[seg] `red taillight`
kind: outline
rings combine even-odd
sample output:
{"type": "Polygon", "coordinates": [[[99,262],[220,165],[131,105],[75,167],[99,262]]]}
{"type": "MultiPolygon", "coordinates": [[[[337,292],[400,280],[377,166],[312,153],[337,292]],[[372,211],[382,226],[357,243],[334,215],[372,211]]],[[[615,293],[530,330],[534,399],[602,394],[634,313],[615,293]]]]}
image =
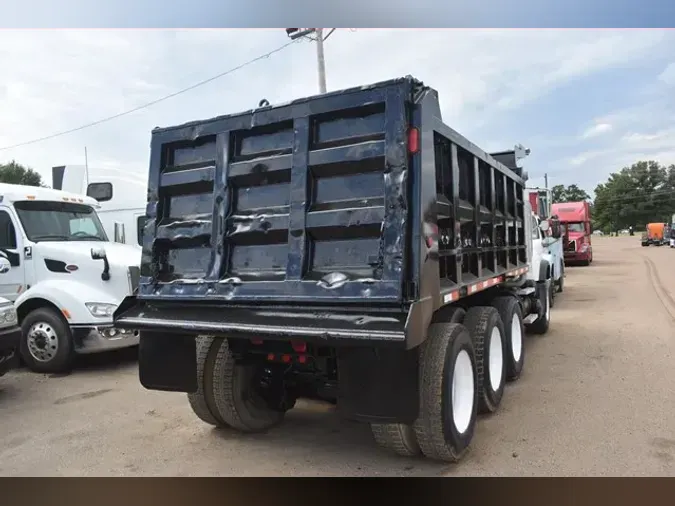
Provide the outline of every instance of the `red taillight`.
{"type": "Polygon", "coordinates": [[[282,358],[282,362],[286,363],[290,363],[292,358],[291,355],[287,354],[283,354],[281,358],[282,358]]]}
{"type": "Polygon", "coordinates": [[[408,152],[413,155],[419,151],[419,130],[416,128],[410,128],[408,132],[408,152]]]}
{"type": "Polygon", "coordinates": [[[299,355],[297,359],[298,363],[303,364],[305,364],[307,361],[307,356],[303,355],[299,355]]]}
{"type": "Polygon", "coordinates": [[[425,241],[427,248],[431,248],[434,244],[434,243],[438,236],[438,226],[436,225],[428,225],[430,230],[429,231],[430,233],[425,236],[425,241]]]}
{"type": "Polygon", "coordinates": [[[275,355],[273,353],[269,353],[267,356],[267,360],[270,361],[274,361],[275,359],[275,355]]]}
{"type": "Polygon", "coordinates": [[[263,343],[263,339],[259,338],[251,338],[250,340],[253,345],[262,345],[263,343]]]}
{"type": "Polygon", "coordinates": [[[295,341],[291,341],[292,349],[297,353],[305,353],[307,349],[307,345],[305,342],[301,341],[297,341],[293,340],[295,341]]]}

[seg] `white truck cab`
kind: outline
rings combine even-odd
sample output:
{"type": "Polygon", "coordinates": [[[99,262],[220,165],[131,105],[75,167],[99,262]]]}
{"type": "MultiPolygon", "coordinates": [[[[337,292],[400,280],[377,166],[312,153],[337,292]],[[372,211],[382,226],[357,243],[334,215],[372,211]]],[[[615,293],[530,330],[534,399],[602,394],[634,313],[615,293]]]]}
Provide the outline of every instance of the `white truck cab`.
{"type": "Polygon", "coordinates": [[[555,238],[549,220],[553,218],[552,213],[552,190],[543,188],[526,188],[524,198],[529,201],[535,220],[541,226],[537,232],[533,227],[533,255],[546,260],[550,273],[551,281],[551,306],[553,306],[556,292],[562,292],[564,288],[564,279],[565,275],[563,243],[560,233],[559,222],[555,221],[557,229],[555,238]]]}
{"type": "Polygon", "coordinates": [[[138,332],[118,330],[112,327],[112,314],[124,297],[133,293],[139,281],[140,248],[132,246],[110,242],[96,212],[97,201],[89,197],[51,189],[0,183],[0,255],[9,261],[11,268],[0,276],[0,296],[14,302],[22,332],[19,349],[21,358],[32,370],[42,372],[59,372],[68,369],[77,353],[90,353],[138,345],[138,332]]]}

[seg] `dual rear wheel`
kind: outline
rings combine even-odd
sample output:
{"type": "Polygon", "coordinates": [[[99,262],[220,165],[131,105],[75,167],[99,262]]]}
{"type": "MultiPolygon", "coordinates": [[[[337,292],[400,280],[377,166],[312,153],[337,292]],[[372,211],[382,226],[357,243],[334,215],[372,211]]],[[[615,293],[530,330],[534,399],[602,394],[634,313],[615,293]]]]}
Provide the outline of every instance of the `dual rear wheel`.
{"type": "Polygon", "coordinates": [[[449,323],[435,323],[430,326],[428,338],[421,347],[419,362],[419,386],[420,406],[418,418],[412,425],[398,424],[372,424],[371,428],[375,439],[379,445],[404,456],[424,455],[429,458],[449,462],[457,462],[466,451],[472,439],[479,413],[494,413],[502,400],[505,382],[519,378],[524,362],[522,311],[515,297],[506,296],[493,299],[493,307],[471,307],[461,318],[451,317],[449,323]]]}
{"type": "Polygon", "coordinates": [[[242,432],[249,433],[263,432],[280,424],[286,412],[272,409],[259,395],[254,388],[253,375],[255,371],[254,366],[237,364],[231,353],[226,339],[201,336],[197,338],[197,362],[198,388],[197,392],[188,394],[189,403],[194,412],[202,421],[215,426],[230,427],[242,432]]]}
{"type": "MultiPolygon", "coordinates": [[[[491,306],[475,307],[465,312],[459,308],[446,322],[432,323],[427,339],[420,348],[419,365],[419,415],[413,424],[370,424],[377,444],[404,456],[422,455],[435,460],[455,462],[461,459],[472,441],[478,413],[495,413],[503,397],[505,382],[519,378],[524,363],[523,320],[519,300],[510,296],[494,298],[491,306]]],[[[206,423],[250,433],[265,431],[281,423],[286,413],[271,408],[253,389],[253,367],[235,363],[226,339],[200,336],[197,340],[198,391],[187,395],[189,402],[196,415],[206,423]]]]}

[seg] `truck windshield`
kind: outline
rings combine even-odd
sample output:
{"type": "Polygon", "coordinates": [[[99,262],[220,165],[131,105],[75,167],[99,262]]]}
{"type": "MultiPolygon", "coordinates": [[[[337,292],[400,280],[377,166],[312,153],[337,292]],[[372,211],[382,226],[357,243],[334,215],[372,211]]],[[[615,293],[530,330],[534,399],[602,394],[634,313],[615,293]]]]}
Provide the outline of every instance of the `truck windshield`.
{"type": "Polygon", "coordinates": [[[575,222],[571,223],[568,223],[567,228],[568,226],[568,231],[573,232],[581,232],[581,233],[585,232],[585,230],[584,223],[580,222],[575,222]]]}
{"type": "Polygon", "coordinates": [[[108,241],[107,237],[98,217],[95,211],[91,206],[82,204],[47,201],[21,201],[15,203],[15,208],[28,239],[33,242],[48,241],[108,241]]]}

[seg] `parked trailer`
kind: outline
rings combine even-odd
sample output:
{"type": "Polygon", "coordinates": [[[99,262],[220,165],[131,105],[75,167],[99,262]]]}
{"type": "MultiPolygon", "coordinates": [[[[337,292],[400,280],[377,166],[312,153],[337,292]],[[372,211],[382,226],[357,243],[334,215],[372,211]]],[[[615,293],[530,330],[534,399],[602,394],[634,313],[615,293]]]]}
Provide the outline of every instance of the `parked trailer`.
{"type": "Polygon", "coordinates": [[[136,295],[125,299],[113,316],[118,327],[140,328],[139,381],[148,389],[185,392],[196,415],[207,423],[247,432],[264,431],[280,423],[299,397],[334,402],[345,417],[369,423],[376,442],[400,454],[458,461],[472,441],[478,412],[496,412],[502,398],[505,381],[518,379],[524,365],[523,328],[543,335],[550,322],[550,266],[545,258],[532,257],[532,239],[541,224],[522,197],[526,178],[521,169],[509,169],[442,122],[437,92],[408,77],[153,131],[148,184],[148,220],[144,229],[141,281],[136,295]]]}

